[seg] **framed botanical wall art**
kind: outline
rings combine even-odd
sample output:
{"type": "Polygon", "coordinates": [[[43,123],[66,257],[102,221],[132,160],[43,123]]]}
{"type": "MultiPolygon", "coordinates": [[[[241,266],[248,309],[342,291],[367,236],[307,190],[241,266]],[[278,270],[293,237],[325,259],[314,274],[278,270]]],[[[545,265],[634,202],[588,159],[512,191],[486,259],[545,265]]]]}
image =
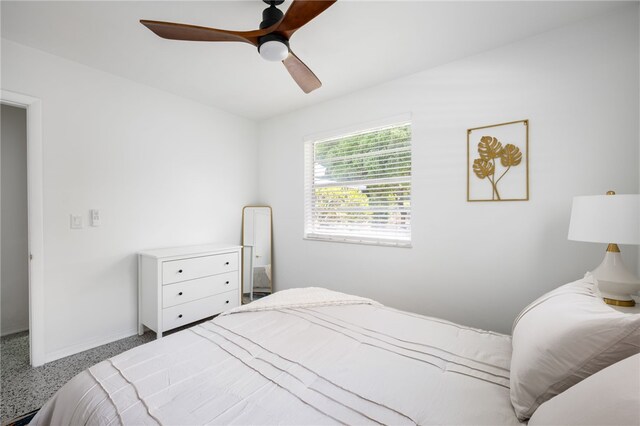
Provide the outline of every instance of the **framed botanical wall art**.
{"type": "Polygon", "coordinates": [[[528,164],[528,142],[529,124],[528,120],[510,122],[469,129],[467,133],[467,201],[525,201],[529,199],[528,164]]]}

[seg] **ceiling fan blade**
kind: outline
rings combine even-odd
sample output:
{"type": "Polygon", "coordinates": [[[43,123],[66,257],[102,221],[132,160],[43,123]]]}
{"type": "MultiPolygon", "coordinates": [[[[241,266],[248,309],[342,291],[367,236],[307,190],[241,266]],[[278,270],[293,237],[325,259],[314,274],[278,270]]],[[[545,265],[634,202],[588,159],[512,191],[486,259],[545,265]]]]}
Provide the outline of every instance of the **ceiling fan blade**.
{"type": "Polygon", "coordinates": [[[292,52],[290,52],[288,57],[282,61],[288,71],[299,86],[305,93],[309,93],[314,90],[319,88],[322,84],[315,74],[292,52]]]}
{"type": "Polygon", "coordinates": [[[274,27],[251,31],[232,31],[168,22],[145,20],[140,20],[141,23],[157,35],[166,39],[190,41],[225,42],[233,41],[248,43],[257,46],[258,42],[258,38],[269,33],[274,27]]]}
{"type": "Polygon", "coordinates": [[[282,19],[277,27],[276,32],[283,34],[288,38],[296,31],[334,4],[338,0],[294,0],[287,10],[283,19],[282,19]]]}

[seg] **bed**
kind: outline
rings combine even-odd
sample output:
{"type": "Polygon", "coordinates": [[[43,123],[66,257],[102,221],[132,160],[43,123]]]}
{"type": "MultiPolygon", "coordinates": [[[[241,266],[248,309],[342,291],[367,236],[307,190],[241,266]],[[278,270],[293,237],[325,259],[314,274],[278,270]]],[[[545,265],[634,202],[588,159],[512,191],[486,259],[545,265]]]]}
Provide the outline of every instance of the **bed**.
{"type": "Polygon", "coordinates": [[[230,311],[214,319],[128,351],[85,370],[60,389],[35,417],[32,424],[136,424],[194,425],[199,424],[421,424],[521,425],[510,402],[509,387],[512,342],[509,336],[462,326],[443,320],[392,309],[371,300],[320,289],[287,290],[230,311]]]}

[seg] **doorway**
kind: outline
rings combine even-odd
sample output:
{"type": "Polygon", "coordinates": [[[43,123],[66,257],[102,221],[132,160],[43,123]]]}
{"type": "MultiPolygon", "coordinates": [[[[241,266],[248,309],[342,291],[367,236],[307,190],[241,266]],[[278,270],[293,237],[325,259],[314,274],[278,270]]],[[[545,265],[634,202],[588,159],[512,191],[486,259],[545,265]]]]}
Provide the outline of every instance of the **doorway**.
{"type": "Polygon", "coordinates": [[[28,236],[27,168],[27,109],[8,105],[0,105],[0,204],[1,208],[0,223],[1,242],[0,247],[1,262],[0,277],[0,331],[3,347],[17,345],[12,354],[29,362],[28,334],[29,322],[28,236]]]}
{"type": "MultiPolygon", "coordinates": [[[[44,305],[43,262],[44,241],[43,218],[43,165],[42,132],[42,103],[39,99],[23,94],[2,90],[0,94],[0,105],[4,114],[25,114],[23,121],[26,128],[22,128],[27,138],[22,147],[25,158],[26,166],[22,176],[26,173],[26,212],[24,204],[15,210],[26,216],[26,253],[23,245],[16,250],[15,257],[19,259],[15,268],[2,254],[6,249],[11,251],[11,244],[5,241],[5,237],[14,239],[13,230],[5,229],[5,207],[9,207],[10,202],[5,206],[5,191],[24,194],[25,183],[14,186],[13,178],[4,183],[4,175],[0,180],[2,194],[2,212],[0,216],[0,236],[2,240],[0,247],[0,272],[2,292],[0,296],[1,310],[5,311],[5,277],[24,274],[24,265],[26,264],[27,284],[27,318],[29,363],[34,367],[45,364],[44,337],[44,305]],[[8,266],[9,272],[5,271],[8,266]]],[[[15,299],[16,308],[9,311],[25,313],[25,308],[22,302],[23,292],[20,296],[7,296],[8,305],[15,299]]],[[[18,328],[12,330],[8,323],[5,331],[4,324],[0,324],[4,335],[25,326],[22,318],[16,317],[18,328]]],[[[24,234],[24,215],[22,221],[22,231],[15,233],[17,235],[24,234]]],[[[0,175],[5,162],[0,156],[0,175]]],[[[5,138],[5,129],[3,128],[1,137],[5,138]]],[[[0,313],[4,320],[4,311],[0,313]]],[[[1,121],[4,128],[4,117],[1,121]]]]}

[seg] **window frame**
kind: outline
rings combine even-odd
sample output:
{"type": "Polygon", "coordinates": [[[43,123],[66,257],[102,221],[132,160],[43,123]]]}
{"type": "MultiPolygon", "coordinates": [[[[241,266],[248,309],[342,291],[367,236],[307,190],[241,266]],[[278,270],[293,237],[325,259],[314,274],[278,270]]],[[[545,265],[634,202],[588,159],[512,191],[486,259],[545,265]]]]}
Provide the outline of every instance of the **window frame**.
{"type": "Polygon", "coordinates": [[[411,248],[413,239],[411,213],[412,213],[413,163],[413,125],[410,114],[402,114],[384,120],[380,120],[334,131],[314,134],[304,138],[304,203],[303,240],[318,241],[406,248],[411,248]],[[407,180],[409,184],[409,212],[408,239],[402,238],[386,238],[380,235],[368,236],[344,235],[337,232],[333,234],[321,234],[315,233],[309,228],[310,216],[314,207],[312,203],[315,174],[315,148],[316,144],[339,138],[347,138],[354,135],[367,133],[391,127],[400,127],[409,125],[410,135],[408,152],[411,163],[410,175],[407,180]]]}

